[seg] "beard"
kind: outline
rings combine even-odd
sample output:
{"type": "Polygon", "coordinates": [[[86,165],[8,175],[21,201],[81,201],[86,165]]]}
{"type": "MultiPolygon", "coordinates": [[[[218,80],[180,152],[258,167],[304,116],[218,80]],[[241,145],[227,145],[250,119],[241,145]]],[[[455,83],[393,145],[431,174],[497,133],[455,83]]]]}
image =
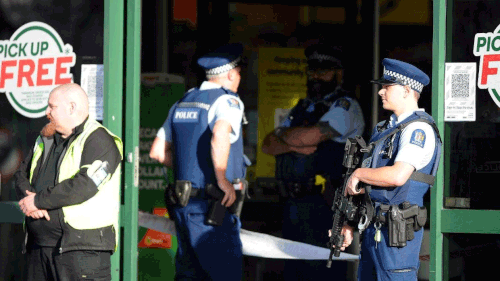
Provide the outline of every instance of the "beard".
{"type": "Polygon", "coordinates": [[[336,89],[337,85],[337,83],[330,81],[313,80],[309,80],[308,82],[307,80],[307,93],[308,97],[314,99],[318,99],[322,98],[336,89]]]}
{"type": "Polygon", "coordinates": [[[45,137],[52,137],[56,132],[56,124],[54,120],[49,117],[49,123],[44,126],[41,132],[41,135],[45,137]]]}

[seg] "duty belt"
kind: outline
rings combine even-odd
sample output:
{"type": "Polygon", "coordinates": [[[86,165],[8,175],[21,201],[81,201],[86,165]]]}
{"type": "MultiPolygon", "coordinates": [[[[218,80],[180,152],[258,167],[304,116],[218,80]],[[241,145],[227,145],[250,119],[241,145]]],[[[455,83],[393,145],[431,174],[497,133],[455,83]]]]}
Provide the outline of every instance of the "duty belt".
{"type": "Polygon", "coordinates": [[[192,188],[190,194],[190,198],[195,198],[193,197],[200,198],[205,198],[205,193],[204,191],[206,190],[199,188],[192,188]]]}
{"type": "Polygon", "coordinates": [[[311,179],[305,182],[300,182],[288,181],[278,180],[278,186],[280,193],[281,197],[301,198],[305,196],[321,194],[322,187],[319,185],[315,185],[315,179],[311,179]]]}
{"type": "MultiPolygon", "coordinates": [[[[197,198],[215,201],[221,201],[225,195],[223,191],[220,188],[213,184],[208,184],[203,188],[193,188],[190,181],[182,180],[176,180],[174,184],[169,184],[165,190],[165,201],[167,205],[186,207],[191,197],[192,198],[197,198]]],[[[238,216],[240,215],[245,197],[248,197],[248,182],[244,179],[235,179],[232,185],[241,185],[241,189],[235,190],[236,196],[236,200],[230,208],[230,211],[238,216]]],[[[217,203],[222,206],[221,202],[217,203]]]]}
{"type": "Polygon", "coordinates": [[[381,204],[377,206],[374,226],[376,230],[375,237],[375,242],[379,243],[381,238],[380,233],[380,229],[383,225],[387,225],[389,240],[387,244],[392,247],[405,247],[407,241],[410,241],[414,239],[414,233],[419,230],[425,225],[427,218],[427,211],[425,207],[420,207],[416,204],[411,205],[410,203],[406,201],[398,205],[389,205],[381,204]]]}

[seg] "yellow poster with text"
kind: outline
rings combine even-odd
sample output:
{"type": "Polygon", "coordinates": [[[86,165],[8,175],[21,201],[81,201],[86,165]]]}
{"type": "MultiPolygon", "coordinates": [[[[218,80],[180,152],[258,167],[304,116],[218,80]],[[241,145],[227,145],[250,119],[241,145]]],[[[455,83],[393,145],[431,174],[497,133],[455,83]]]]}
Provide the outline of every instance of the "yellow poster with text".
{"type": "Polygon", "coordinates": [[[275,173],[275,157],[262,152],[262,143],[267,134],[271,132],[280,125],[287,116],[288,112],[295,106],[300,99],[306,97],[306,58],[304,54],[304,49],[298,48],[260,48],[258,55],[258,79],[259,83],[258,88],[258,133],[256,177],[273,178],[275,173]]]}

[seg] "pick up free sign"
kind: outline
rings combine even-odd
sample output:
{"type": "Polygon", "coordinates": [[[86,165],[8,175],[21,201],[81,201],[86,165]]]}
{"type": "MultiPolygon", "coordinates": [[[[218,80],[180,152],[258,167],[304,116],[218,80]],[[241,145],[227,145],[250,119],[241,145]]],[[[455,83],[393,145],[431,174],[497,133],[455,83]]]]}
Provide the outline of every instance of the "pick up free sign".
{"type": "Polygon", "coordinates": [[[10,103],[20,114],[30,118],[44,117],[50,91],[59,85],[73,82],[73,76],[70,72],[71,67],[75,66],[76,56],[71,45],[64,43],[57,32],[50,26],[41,22],[30,22],[20,27],[12,36],[10,40],[0,41],[0,92],[5,92],[10,103]]]}
{"type": "Polygon", "coordinates": [[[478,88],[483,89],[487,89],[491,97],[498,107],[500,107],[500,74],[499,70],[500,66],[500,25],[496,27],[493,33],[490,32],[486,33],[476,33],[474,41],[474,55],[480,57],[478,81],[478,88]]]}

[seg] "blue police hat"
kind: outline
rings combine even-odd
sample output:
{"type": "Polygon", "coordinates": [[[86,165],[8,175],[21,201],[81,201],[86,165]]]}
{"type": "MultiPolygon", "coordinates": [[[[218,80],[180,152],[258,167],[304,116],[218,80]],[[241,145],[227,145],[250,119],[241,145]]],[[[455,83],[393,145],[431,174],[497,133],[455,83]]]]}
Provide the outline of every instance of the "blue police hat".
{"type": "Polygon", "coordinates": [[[321,43],[319,44],[311,45],[305,49],[304,53],[307,59],[308,67],[311,69],[329,69],[342,68],[342,60],[341,62],[342,52],[340,48],[321,43]]]}
{"type": "Polygon", "coordinates": [[[202,67],[205,71],[207,75],[217,75],[228,71],[240,65],[241,60],[241,56],[243,49],[242,45],[238,43],[234,43],[219,47],[213,52],[208,53],[201,57],[197,61],[198,65],[202,67]]]}
{"type": "Polygon", "coordinates": [[[384,85],[391,84],[407,85],[414,90],[421,93],[424,86],[428,85],[430,81],[429,77],[422,71],[416,67],[408,63],[393,59],[384,58],[382,62],[384,69],[383,75],[380,79],[370,81],[373,83],[384,85]]]}

